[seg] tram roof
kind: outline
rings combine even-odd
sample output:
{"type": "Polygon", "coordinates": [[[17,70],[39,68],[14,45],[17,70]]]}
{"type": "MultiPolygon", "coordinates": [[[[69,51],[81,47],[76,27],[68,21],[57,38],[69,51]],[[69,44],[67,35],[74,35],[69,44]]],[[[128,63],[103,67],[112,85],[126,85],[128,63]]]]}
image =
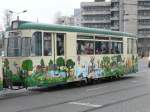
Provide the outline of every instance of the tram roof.
{"type": "MultiPolygon", "coordinates": [[[[21,22],[20,23],[18,29],[22,29],[23,30],[28,29],[43,30],[57,31],[72,32],[86,33],[99,34],[110,35],[117,36],[115,35],[120,36],[135,37],[137,36],[131,33],[122,32],[118,31],[114,31],[102,29],[91,28],[83,27],[74,26],[60,25],[45,24],[41,23],[36,23],[24,21],[23,21],[21,22]]],[[[6,30],[11,30],[11,28],[10,28],[6,30]]]]}

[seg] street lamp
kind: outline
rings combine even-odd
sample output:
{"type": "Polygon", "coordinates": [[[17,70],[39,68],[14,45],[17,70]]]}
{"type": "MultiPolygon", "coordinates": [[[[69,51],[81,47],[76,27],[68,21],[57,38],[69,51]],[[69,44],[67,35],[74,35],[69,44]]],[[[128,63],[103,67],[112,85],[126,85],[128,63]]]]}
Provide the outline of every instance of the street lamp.
{"type": "Polygon", "coordinates": [[[27,10],[24,10],[20,12],[16,12],[9,10],[9,12],[13,14],[14,12],[17,16],[17,21],[19,21],[19,14],[27,12],[27,10]]]}

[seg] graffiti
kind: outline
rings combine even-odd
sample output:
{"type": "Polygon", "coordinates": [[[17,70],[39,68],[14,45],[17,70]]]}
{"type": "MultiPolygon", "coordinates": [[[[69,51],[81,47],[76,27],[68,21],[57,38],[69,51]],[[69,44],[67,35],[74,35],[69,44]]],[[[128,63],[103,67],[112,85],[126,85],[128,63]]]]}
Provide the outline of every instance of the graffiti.
{"type": "MultiPolygon", "coordinates": [[[[21,84],[30,87],[55,85],[60,83],[64,83],[70,81],[82,80],[86,78],[92,79],[104,77],[106,78],[113,77],[119,77],[127,73],[136,72],[138,69],[138,60],[136,56],[128,57],[123,59],[120,55],[112,56],[112,57],[108,56],[104,56],[101,60],[101,58],[97,59],[96,60],[94,56],[89,57],[89,60],[83,60],[81,63],[81,58],[77,56],[77,64],[71,59],[65,60],[61,57],[57,58],[56,60],[56,64],[53,63],[53,60],[50,59],[47,65],[45,64],[43,59],[41,59],[39,65],[34,65],[34,68],[32,60],[24,60],[20,66],[15,61],[13,64],[17,71],[18,72],[14,73],[10,70],[10,65],[8,60],[6,58],[4,61],[4,67],[3,65],[4,71],[4,75],[8,75],[12,76],[12,82],[16,82],[23,83],[21,84]]],[[[2,78],[0,81],[0,89],[3,87],[2,78]]]]}
{"type": "Polygon", "coordinates": [[[3,83],[1,78],[0,80],[0,90],[4,89],[3,88],[3,83]]]}
{"type": "Polygon", "coordinates": [[[93,78],[110,77],[120,77],[124,75],[126,73],[137,72],[138,68],[138,64],[137,59],[138,61],[137,57],[133,56],[131,57],[133,58],[128,57],[126,62],[125,59],[122,59],[121,55],[118,55],[110,57],[108,56],[104,56],[100,62],[100,59],[97,60],[97,63],[94,63],[95,59],[94,57],[90,57],[90,61],[89,64],[79,64],[81,65],[77,67],[77,73],[76,71],[78,78],[79,76],[81,77],[82,75],[82,78],[87,77],[93,79],[93,78]]]}

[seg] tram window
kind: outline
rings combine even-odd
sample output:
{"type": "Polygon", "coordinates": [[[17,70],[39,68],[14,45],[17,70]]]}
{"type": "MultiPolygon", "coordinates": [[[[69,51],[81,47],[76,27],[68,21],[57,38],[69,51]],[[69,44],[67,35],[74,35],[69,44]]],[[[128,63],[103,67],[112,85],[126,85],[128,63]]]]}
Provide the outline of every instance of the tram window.
{"type": "Polygon", "coordinates": [[[110,48],[111,54],[119,54],[123,53],[123,43],[121,42],[111,42],[111,44],[110,48]]]}
{"type": "Polygon", "coordinates": [[[133,53],[136,54],[137,54],[137,41],[135,40],[133,40],[133,53]]]}
{"type": "Polygon", "coordinates": [[[21,38],[19,37],[11,37],[13,38],[9,38],[8,41],[8,50],[7,55],[10,56],[14,57],[15,56],[20,56],[21,40],[21,38]]]}
{"type": "Polygon", "coordinates": [[[30,52],[31,38],[29,37],[23,37],[22,40],[22,56],[30,56],[30,52]]]}
{"type": "Polygon", "coordinates": [[[109,42],[97,41],[95,43],[95,54],[109,54],[109,42]]]}
{"type": "Polygon", "coordinates": [[[84,54],[90,55],[94,54],[94,42],[90,41],[81,40],[77,40],[77,54],[79,55],[83,55],[81,54],[85,55],[84,54]]]}
{"type": "Polygon", "coordinates": [[[35,32],[33,35],[32,39],[31,40],[32,47],[31,48],[31,56],[42,56],[42,33],[40,32],[35,32]]]}
{"type": "Polygon", "coordinates": [[[4,41],[4,56],[7,56],[7,50],[8,42],[8,38],[5,38],[4,41]]]}
{"type": "Polygon", "coordinates": [[[59,33],[55,36],[57,36],[57,55],[59,56],[64,55],[64,34],[60,33],[59,33]]]}
{"type": "Polygon", "coordinates": [[[132,40],[131,39],[127,39],[127,52],[128,54],[132,54],[132,40]]]}
{"type": "Polygon", "coordinates": [[[44,44],[44,56],[51,56],[52,54],[52,46],[51,41],[52,43],[51,37],[51,33],[48,33],[44,32],[44,38],[43,36],[44,42],[43,40],[44,44]]]}

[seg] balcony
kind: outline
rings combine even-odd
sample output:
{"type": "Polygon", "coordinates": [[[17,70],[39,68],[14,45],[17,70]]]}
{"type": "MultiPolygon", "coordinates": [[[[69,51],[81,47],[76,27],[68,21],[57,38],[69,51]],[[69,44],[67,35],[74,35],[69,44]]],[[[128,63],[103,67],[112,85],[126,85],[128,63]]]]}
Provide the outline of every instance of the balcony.
{"type": "Polygon", "coordinates": [[[138,29],[150,29],[150,25],[138,25],[138,29]]]}
{"type": "Polygon", "coordinates": [[[115,11],[119,11],[119,7],[114,7],[110,9],[111,12],[115,11]]]}
{"type": "Polygon", "coordinates": [[[138,16],[139,21],[141,19],[150,19],[150,16],[138,16]]]}
{"type": "Polygon", "coordinates": [[[113,17],[112,16],[111,20],[119,20],[119,17],[117,16],[113,17]]]}
{"type": "Polygon", "coordinates": [[[111,2],[119,2],[119,0],[111,0],[111,2]]]}
{"type": "Polygon", "coordinates": [[[150,10],[150,5],[149,7],[139,6],[138,7],[138,11],[141,10],[150,10]]]}
{"type": "Polygon", "coordinates": [[[88,23],[110,23],[112,21],[108,20],[84,20],[80,22],[83,24],[88,23]]]}
{"type": "Polygon", "coordinates": [[[111,14],[110,11],[84,11],[80,13],[82,14],[80,15],[104,15],[111,14]]]}
{"type": "Polygon", "coordinates": [[[86,7],[91,6],[89,7],[94,6],[101,6],[99,7],[104,6],[110,6],[111,4],[111,2],[81,2],[81,7],[86,7]]]}
{"type": "Polygon", "coordinates": [[[150,38],[150,34],[138,34],[138,37],[141,38],[150,38]]]}
{"type": "Polygon", "coordinates": [[[119,26],[115,25],[116,26],[111,26],[111,30],[118,31],[119,31],[119,26]]]}

